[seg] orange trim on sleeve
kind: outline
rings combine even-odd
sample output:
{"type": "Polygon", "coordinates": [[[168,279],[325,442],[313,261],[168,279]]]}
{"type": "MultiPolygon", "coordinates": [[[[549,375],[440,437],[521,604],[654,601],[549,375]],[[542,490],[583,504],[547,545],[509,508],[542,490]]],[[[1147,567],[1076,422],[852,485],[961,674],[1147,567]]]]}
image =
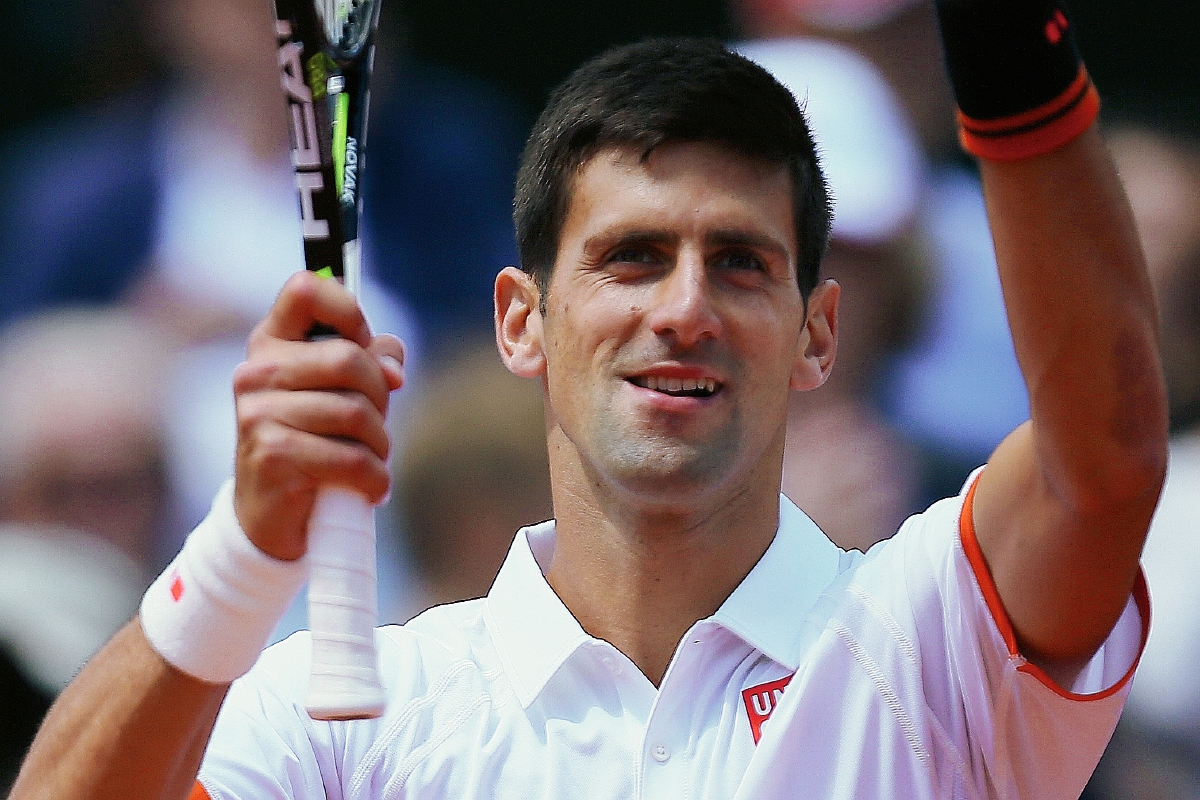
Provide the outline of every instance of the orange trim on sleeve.
{"type": "Polygon", "coordinates": [[[211,800],[207,792],[198,780],[194,785],[188,796],[188,800],[211,800]]]}
{"type": "Polygon", "coordinates": [[[964,501],[959,521],[960,537],[963,548],[990,613],[1006,645],[1010,656],[1017,656],[1019,653],[1014,632],[978,543],[973,521],[973,502],[979,478],[978,474],[968,490],[964,501]]]}
{"type": "Polygon", "coordinates": [[[960,143],[968,152],[985,159],[997,161],[1014,161],[1032,157],[1049,152],[1081,135],[1092,123],[1098,115],[1100,107],[1099,96],[1082,64],[1076,78],[1060,95],[1040,107],[1008,117],[990,120],[977,120],[958,111],[959,135],[960,143]]]}
{"type": "Polygon", "coordinates": [[[1132,678],[1145,647],[1149,631],[1150,605],[1148,590],[1143,571],[1139,568],[1133,591],[1133,597],[1141,619],[1141,638],[1137,656],[1126,673],[1113,686],[1094,694],[1077,694],[1062,688],[1039,667],[1025,659],[1020,654],[1014,631],[978,542],[973,520],[973,500],[979,478],[978,474],[967,491],[959,521],[960,538],[964,551],[993,620],[997,627],[1011,657],[1020,657],[1024,661],[1017,670],[1032,676],[1059,696],[1076,701],[1095,701],[1107,698],[1122,690],[1132,678]]]}

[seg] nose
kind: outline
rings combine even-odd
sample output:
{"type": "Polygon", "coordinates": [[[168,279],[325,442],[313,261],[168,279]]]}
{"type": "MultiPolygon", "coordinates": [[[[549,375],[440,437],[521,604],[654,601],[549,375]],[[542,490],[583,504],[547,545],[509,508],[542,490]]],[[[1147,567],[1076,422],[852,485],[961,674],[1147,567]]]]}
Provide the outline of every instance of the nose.
{"type": "Polygon", "coordinates": [[[654,303],[647,319],[655,334],[675,339],[679,345],[689,346],[708,338],[720,337],[721,321],[712,294],[713,287],[703,258],[696,254],[681,252],[672,268],[662,277],[655,294],[654,303]]]}

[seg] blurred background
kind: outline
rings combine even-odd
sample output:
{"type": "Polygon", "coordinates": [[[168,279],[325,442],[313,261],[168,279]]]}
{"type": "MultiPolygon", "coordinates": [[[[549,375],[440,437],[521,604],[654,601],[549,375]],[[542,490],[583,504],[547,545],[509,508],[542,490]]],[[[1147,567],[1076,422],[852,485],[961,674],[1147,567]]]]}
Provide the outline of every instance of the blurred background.
{"type": "MultiPolygon", "coordinates": [[[[410,346],[409,387],[393,401],[397,487],[380,521],[380,607],[384,621],[403,621],[430,605],[485,594],[517,527],[551,516],[539,386],[508,375],[495,355],[491,329],[491,278],[517,256],[509,217],[513,177],[523,140],[550,89],[580,62],[609,46],[653,35],[706,35],[724,39],[771,70],[806,103],[833,188],[837,217],[826,271],[844,285],[843,340],[833,380],[792,403],[784,488],[841,546],[866,549],[933,500],[952,493],[1028,410],[1007,331],[975,169],[958,149],[931,8],[922,0],[384,0],[365,175],[365,308],[375,328],[399,332],[410,346]]],[[[234,435],[229,375],[243,353],[245,337],[288,274],[302,266],[269,4],[264,0],[0,0],[8,22],[0,31],[7,66],[0,71],[0,439],[0,796],[49,702],[93,651],[131,615],[146,584],[173,554],[230,470],[234,435]]],[[[1200,798],[1200,603],[1200,221],[1200,6],[1165,0],[1077,0],[1071,5],[1077,40],[1102,97],[1110,142],[1128,188],[1159,296],[1174,432],[1169,483],[1145,554],[1156,619],[1125,719],[1085,796],[1091,798],[1200,798]]],[[[280,627],[280,636],[305,623],[299,606],[280,627]]]]}

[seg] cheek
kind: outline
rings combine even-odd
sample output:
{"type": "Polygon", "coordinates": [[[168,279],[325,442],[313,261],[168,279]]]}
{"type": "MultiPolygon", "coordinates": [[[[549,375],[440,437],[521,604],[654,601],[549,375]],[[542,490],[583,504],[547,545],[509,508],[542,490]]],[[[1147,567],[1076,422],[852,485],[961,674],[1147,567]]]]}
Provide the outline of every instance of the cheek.
{"type": "Polygon", "coordinates": [[[580,337],[578,331],[559,327],[549,336],[547,352],[547,381],[552,404],[557,410],[560,416],[571,409],[586,406],[595,393],[593,367],[596,349],[589,341],[580,337]]]}

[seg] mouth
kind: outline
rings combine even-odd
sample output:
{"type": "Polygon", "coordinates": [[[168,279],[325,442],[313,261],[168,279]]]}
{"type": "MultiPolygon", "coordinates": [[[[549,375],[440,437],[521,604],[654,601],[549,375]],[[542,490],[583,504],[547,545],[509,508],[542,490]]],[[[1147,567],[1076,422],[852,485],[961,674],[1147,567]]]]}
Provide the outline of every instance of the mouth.
{"type": "Polygon", "coordinates": [[[721,387],[720,382],[712,378],[701,377],[693,378],[670,377],[661,375],[640,375],[627,378],[632,383],[640,387],[665,394],[674,397],[682,397],[705,398],[713,396],[721,387]]]}

